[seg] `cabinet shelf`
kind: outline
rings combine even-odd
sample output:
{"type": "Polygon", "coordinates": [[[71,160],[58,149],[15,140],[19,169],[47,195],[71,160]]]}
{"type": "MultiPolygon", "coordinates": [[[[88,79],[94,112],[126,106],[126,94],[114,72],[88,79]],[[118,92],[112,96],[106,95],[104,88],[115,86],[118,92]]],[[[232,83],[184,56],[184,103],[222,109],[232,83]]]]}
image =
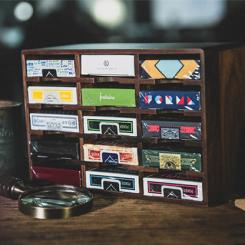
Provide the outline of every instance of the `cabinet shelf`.
{"type": "Polygon", "coordinates": [[[54,78],[50,77],[52,78],[38,77],[27,77],[26,80],[27,83],[36,83],[49,82],[53,82],[70,83],[75,83],[80,82],[80,78],[75,77],[63,78],[54,78]]]}
{"type": "Polygon", "coordinates": [[[202,80],[183,80],[167,79],[139,79],[140,86],[141,85],[152,85],[169,84],[175,84],[189,86],[201,86],[202,82],[202,80]]]}
{"type": "MultiPolygon", "coordinates": [[[[123,164],[113,165],[107,166],[109,165],[104,163],[92,162],[82,161],[81,163],[86,166],[90,168],[97,168],[101,167],[105,168],[108,167],[113,168],[114,166],[116,170],[117,167],[121,167],[126,168],[129,170],[133,170],[138,171],[145,175],[146,174],[151,174],[162,173],[162,174],[167,172],[167,173],[171,174],[172,173],[168,170],[161,169],[154,167],[150,167],[139,165],[131,165],[123,164]]],[[[203,178],[204,174],[203,172],[185,171],[174,171],[172,172],[173,176],[176,174],[180,174],[183,176],[191,178],[193,177],[196,178],[203,178]]]]}

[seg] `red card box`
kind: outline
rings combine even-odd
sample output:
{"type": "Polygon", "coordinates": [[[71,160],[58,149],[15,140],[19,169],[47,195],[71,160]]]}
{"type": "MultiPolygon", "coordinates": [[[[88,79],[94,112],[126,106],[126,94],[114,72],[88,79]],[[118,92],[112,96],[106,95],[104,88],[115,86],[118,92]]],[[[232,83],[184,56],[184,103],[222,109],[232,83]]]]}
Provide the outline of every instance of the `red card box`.
{"type": "Polygon", "coordinates": [[[81,182],[80,171],[76,170],[66,169],[52,168],[36,166],[33,166],[32,169],[33,178],[38,179],[49,181],[55,184],[60,184],[71,185],[80,187],[81,186],[81,182]]]}

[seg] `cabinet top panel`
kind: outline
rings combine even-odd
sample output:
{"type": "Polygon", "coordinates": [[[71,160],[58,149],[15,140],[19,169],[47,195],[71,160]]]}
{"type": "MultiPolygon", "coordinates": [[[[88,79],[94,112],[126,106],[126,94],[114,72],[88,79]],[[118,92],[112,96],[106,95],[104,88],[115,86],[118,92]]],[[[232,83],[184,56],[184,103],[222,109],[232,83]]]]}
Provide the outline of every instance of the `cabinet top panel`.
{"type": "Polygon", "coordinates": [[[213,43],[104,43],[82,44],[78,44],[61,46],[41,48],[37,49],[28,50],[24,50],[23,53],[33,53],[52,52],[61,51],[65,52],[74,51],[78,51],[109,50],[139,51],[139,53],[144,50],[160,50],[164,51],[179,50],[198,51],[206,49],[224,49],[232,47],[239,45],[234,43],[217,43],[211,42],[213,43]]]}

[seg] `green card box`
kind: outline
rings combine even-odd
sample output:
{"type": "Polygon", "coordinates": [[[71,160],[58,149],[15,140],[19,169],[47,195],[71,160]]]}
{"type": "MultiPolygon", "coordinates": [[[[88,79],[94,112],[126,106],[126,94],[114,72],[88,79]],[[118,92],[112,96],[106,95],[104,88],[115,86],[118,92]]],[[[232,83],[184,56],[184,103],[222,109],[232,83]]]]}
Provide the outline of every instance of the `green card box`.
{"type": "Polygon", "coordinates": [[[142,163],[144,166],[151,167],[156,167],[161,169],[182,170],[200,172],[201,170],[201,155],[200,153],[178,152],[167,151],[157,150],[149,150],[143,149],[142,152],[142,163]]]}
{"type": "Polygon", "coordinates": [[[102,88],[84,88],[81,90],[82,96],[82,105],[85,106],[106,106],[127,107],[134,107],[136,106],[135,95],[135,90],[133,89],[122,89],[102,88]]]}

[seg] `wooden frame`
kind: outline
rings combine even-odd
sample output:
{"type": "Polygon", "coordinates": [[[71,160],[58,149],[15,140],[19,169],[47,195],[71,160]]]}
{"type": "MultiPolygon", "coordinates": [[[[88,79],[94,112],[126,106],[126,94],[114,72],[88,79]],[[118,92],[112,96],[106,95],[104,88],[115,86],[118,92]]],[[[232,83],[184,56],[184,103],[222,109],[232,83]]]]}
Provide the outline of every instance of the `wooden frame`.
{"type": "MultiPolygon", "coordinates": [[[[77,111],[80,122],[80,134],[61,133],[68,137],[78,137],[80,142],[80,156],[83,160],[82,145],[87,142],[95,142],[99,139],[105,139],[104,135],[86,136],[83,132],[83,122],[82,118],[84,114],[88,115],[93,113],[110,111],[121,115],[133,114],[139,123],[143,115],[162,115],[166,117],[173,116],[177,119],[182,117],[199,119],[202,124],[202,142],[171,142],[173,146],[180,145],[186,148],[191,147],[200,148],[202,155],[202,173],[188,172],[182,173],[189,178],[202,178],[204,201],[200,203],[205,205],[227,201],[234,191],[236,174],[237,157],[236,153],[239,145],[239,135],[244,124],[245,116],[244,108],[245,102],[244,96],[245,88],[245,47],[241,46],[214,44],[152,44],[98,45],[94,45],[82,45],[68,46],[46,49],[26,50],[22,51],[22,60],[24,95],[27,135],[27,149],[31,177],[32,175],[31,167],[33,163],[31,158],[30,143],[33,135],[56,134],[53,132],[31,131],[29,119],[30,110],[41,110],[49,108],[58,108],[77,111]],[[198,87],[201,93],[201,111],[161,111],[154,109],[149,109],[114,107],[96,106],[85,107],[81,105],[81,88],[107,83],[134,87],[136,96],[136,103],[139,104],[138,97],[140,89],[144,86],[172,86],[193,88],[198,87]],[[193,55],[201,58],[201,80],[140,79],[139,62],[141,55],[165,55],[175,57],[193,55]],[[80,58],[81,54],[129,54],[135,56],[135,68],[136,76],[132,78],[124,77],[108,77],[80,76],[81,70],[80,58]],[[44,82],[51,82],[58,81],[63,84],[73,83],[77,89],[78,104],[58,106],[36,104],[32,105],[28,103],[28,97],[27,88],[29,84],[38,85],[44,82]],[[27,78],[26,73],[26,67],[25,62],[28,57],[38,57],[41,56],[64,56],[68,55],[74,57],[76,74],[76,78],[27,78]],[[236,103],[234,108],[233,103],[236,103]]],[[[159,168],[127,165],[128,169],[137,170],[141,177],[149,173],[159,173],[159,168]]],[[[104,166],[104,164],[81,161],[81,173],[82,185],[85,185],[85,171],[90,168],[104,166]]],[[[141,126],[138,122],[137,131],[136,145],[140,152],[143,146],[141,126]]],[[[179,200],[163,200],[199,204],[198,202],[179,200]]],[[[127,139],[121,136],[120,141],[126,143],[127,139]]],[[[154,143],[171,143],[158,140],[154,143]]],[[[136,197],[137,194],[122,194],[136,197]]]]}

